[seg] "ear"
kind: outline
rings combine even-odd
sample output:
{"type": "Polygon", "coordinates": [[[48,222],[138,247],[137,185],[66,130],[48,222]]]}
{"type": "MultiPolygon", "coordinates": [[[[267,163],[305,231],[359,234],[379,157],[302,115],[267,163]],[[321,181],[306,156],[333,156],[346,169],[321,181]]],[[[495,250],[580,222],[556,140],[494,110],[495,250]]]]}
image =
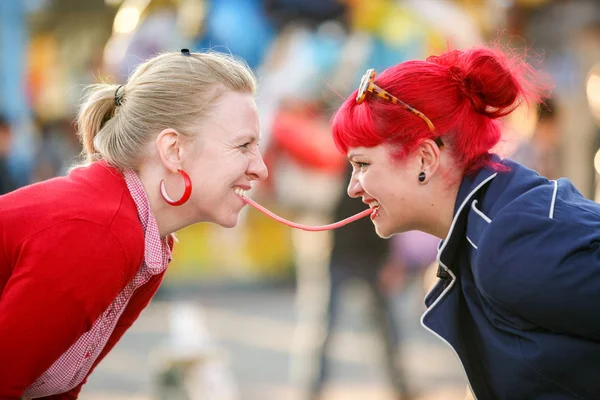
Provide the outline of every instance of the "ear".
{"type": "Polygon", "coordinates": [[[183,137],[175,130],[171,128],[167,128],[159,133],[156,140],[157,151],[161,161],[168,170],[175,173],[179,169],[182,167],[184,150],[183,145],[183,137]]]}
{"type": "Polygon", "coordinates": [[[435,142],[429,139],[425,139],[419,146],[417,150],[417,156],[419,157],[420,167],[420,172],[425,172],[426,176],[424,183],[428,182],[435,173],[439,167],[440,163],[440,149],[435,142]]]}

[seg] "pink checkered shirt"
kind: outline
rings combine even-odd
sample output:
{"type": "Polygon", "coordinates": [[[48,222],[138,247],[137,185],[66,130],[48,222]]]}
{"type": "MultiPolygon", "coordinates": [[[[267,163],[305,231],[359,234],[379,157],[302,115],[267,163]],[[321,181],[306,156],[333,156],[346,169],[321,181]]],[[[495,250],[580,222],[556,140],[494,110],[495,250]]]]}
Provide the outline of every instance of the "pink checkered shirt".
{"type": "Polygon", "coordinates": [[[139,218],[145,233],[145,246],[144,261],[134,278],[118,295],[113,302],[100,316],[94,323],[91,329],[85,333],[64,353],[56,360],[54,364],[37,379],[24,393],[23,398],[28,399],[48,396],[66,392],[78,386],[85,378],[110,337],[121,315],[125,309],[135,290],[146,283],[151,277],[164,271],[171,259],[171,250],[167,238],[161,239],[156,221],[150,209],[150,205],[142,183],[138,176],[132,171],[125,171],[124,176],[130,193],[137,207],[139,218]]]}

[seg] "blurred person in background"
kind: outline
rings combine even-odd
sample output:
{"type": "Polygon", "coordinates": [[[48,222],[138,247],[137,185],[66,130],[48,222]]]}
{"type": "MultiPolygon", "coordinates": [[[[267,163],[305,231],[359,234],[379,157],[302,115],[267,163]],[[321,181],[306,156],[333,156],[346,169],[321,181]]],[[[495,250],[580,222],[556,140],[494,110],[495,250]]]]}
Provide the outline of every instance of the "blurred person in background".
{"type": "Polygon", "coordinates": [[[196,41],[194,48],[224,48],[229,52],[243,58],[253,70],[260,65],[275,33],[266,15],[263,4],[264,0],[210,0],[206,6],[207,10],[201,34],[196,41]]]}
{"type": "Polygon", "coordinates": [[[170,260],[176,231],[197,222],[211,222],[224,227],[235,227],[244,204],[239,192],[251,189],[252,181],[266,179],[267,171],[258,149],[260,132],[254,97],[256,80],[246,64],[229,56],[216,53],[192,53],[185,49],[180,52],[162,54],[141,64],[124,85],[100,84],[91,87],[78,115],[78,131],[87,157],[84,165],[71,170],[68,176],[49,180],[26,187],[0,197],[0,235],[2,252],[0,274],[0,399],[35,398],[76,399],[88,376],[134,322],[158,289],[170,260]]]}
{"type": "Polygon", "coordinates": [[[521,163],[526,166],[535,170],[542,175],[550,179],[557,179],[561,177],[560,166],[560,138],[557,118],[555,108],[555,102],[550,99],[546,99],[543,104],[538,104],[538,120],[532,135],[529,139],[523,141],[517,148],[510,158],[521,163]]]}
{"type": "Polygon", "coordinates": [[[12,135],[11,126],[7,118],[1,115],[0,116],[0,195],[13,191],[18,187],[12,175],[8,161],[11,148],[12,135]]]}
{"type": "Polygon", "coordinates": [[[33,182],[38,182],[58,176],[67,174],[69,168],[76,160],[78,147],[76,141],[77,137],[74,125],[68,118],[39,122],[39,146],[35,158],[35,163],[32,175],[33,182]]]}
{"type": "MultiPolygon", "coordinates": [[[[317,336],[317,343],[311,347],[315,350],[311,364],[316,366],[309,382],[309,399],[320,399],[331,368],[327,355],[342,306],[341,301],[344,287],[352,281],[357,280],[364,283],[371,296],[369,314],[376,329],[384,344],[384,353],[385,367],[397,399],[413,399],[399,356],[399,333],[398,318],[390,297],[403,286],[406,265],[401,262],[401,257],[393,257],[390,250],[391,242],[381,239],[372,229],[369,219],[362,219],[333,231],[333,246],[330,254],[328,299],[322,304],[326,308],[323,329],[318,329],[324,334],[317,336]]],[[[345,190],[340,193],[334,212],[334,220],[340,220],[364,210],[365,204],[346,195],[345,190]]],[[[352,171],[349,167],[347,174],[349,179],[352,171]]],[[[313,296],[313,301],[321,299],[313,296]]]]}
{"type": "Polygon", "coordinates": [[[524,100],[534,105],[547,95],[548,82],[517,53],[481,47],[464,50],[450,50],[422,61],[408,61],[389,68],[376,77],[374,69],[366,72],[357,90],[344,103],[332,120],[334,138],[341,152],[347,156],[354,168],[347,192],[352,197],[359,197],[377,211],[373,223],[379,236],[385,237],[415,229],[440,237],[438,282],[425,299],[428,308],[421,319],[424,327],[450,345],[462,363],[475,399],[596,399],[600,390],[600,320],[598,316],[600,295],[600,205],[584,198],[567,179],[550,180],[514,161],[498,157],[490,151],[502,138],[498,119],[512,112],[524,100]]]}
{"type": "MultiPolygon", "coordinates": [[[[437,249],[439,242],[439,238],[421,231],[413,230],[397,234],[390,238],[390,258],[394,260],[405,272],[404,280],[420,282],[422,287],[429,266],[435,261],[437,254],[437,249]]],[[[421,295],[418,299],[422,299],[421,295]]]]}

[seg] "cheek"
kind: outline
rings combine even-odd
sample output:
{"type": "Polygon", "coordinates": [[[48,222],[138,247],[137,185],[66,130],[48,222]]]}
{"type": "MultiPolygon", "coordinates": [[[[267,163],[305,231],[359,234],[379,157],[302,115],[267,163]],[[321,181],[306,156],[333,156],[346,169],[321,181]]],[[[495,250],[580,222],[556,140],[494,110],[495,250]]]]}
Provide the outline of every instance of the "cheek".
{"type": "Polygon", "coordinates": [[[383,176],[375,171],[369,171],[362,176],[359,180],[360,183],[365,192],[381,201],[388,197],[393,193],[390,189],[392,186],[390,182],[383,176]]]}
{"type": "Polygon", "coordinates": [[[388,176],[388,179],[384,179],[370,182],[369,181],[365,182],[366,185],[365,190],[368,194],[376,198],[382,205],[388,213],[393,214],[396,212],[405,212],[410,206],[411,197],[409,188],[397,179],[388,176]]]}
{"type": "Polygon", "coordinates": [[[207,184],[211,189],[216,197],[227,198],[232,191],[232,187],[244,181],[247,167],[247,162],[245,156],[240,156],[236,157],[229,157],[226,162],[224,159],[219,165],[213,165],[209,167],[205,173],[207,184]]]}
{"type": "Polygon", "coordinates": [[[203,173],[206,179],[213,181],[221,182],[223,184],[229,184],[233,181],[237,181],[245,173],[248,164],[247,159],[244,155],[225,155],[204,166],[203,173]]]}
{"type": "Polygon", "coordinates": [[[239,155],[235,157],[230,157],[228,160],[223,162],[221,166],[223,173],[223,177],[227,180],[235,182],[239,180],[245,173],[248,167],[248,158],[243,155],[239,155]]]}

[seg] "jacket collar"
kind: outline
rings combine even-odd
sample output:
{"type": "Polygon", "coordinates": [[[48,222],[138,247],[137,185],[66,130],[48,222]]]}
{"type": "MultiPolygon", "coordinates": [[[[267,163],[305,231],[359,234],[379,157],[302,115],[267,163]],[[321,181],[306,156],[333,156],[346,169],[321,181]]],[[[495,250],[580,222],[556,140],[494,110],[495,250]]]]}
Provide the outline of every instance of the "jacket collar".
{"type": "MultiPolygon", "coordinates": [[[[453,220],[449,231],[445,239],[441,241],[438,247],[438,252],[437,259],[439,266],[438,273],[438,277],[455,279],[455,273],[449,268],[456,255],[460,244],[463,240],[468,212],[470,204],[481,192],[497,175],[497,171],[491,168],[487,167],[481,170],[475,175],[464,177],[459,189],[455,204],[453,220]]],[[[497,163],[501,163],[500,157],[496,155],[492,155],[492,162],[497,163]]]]}

